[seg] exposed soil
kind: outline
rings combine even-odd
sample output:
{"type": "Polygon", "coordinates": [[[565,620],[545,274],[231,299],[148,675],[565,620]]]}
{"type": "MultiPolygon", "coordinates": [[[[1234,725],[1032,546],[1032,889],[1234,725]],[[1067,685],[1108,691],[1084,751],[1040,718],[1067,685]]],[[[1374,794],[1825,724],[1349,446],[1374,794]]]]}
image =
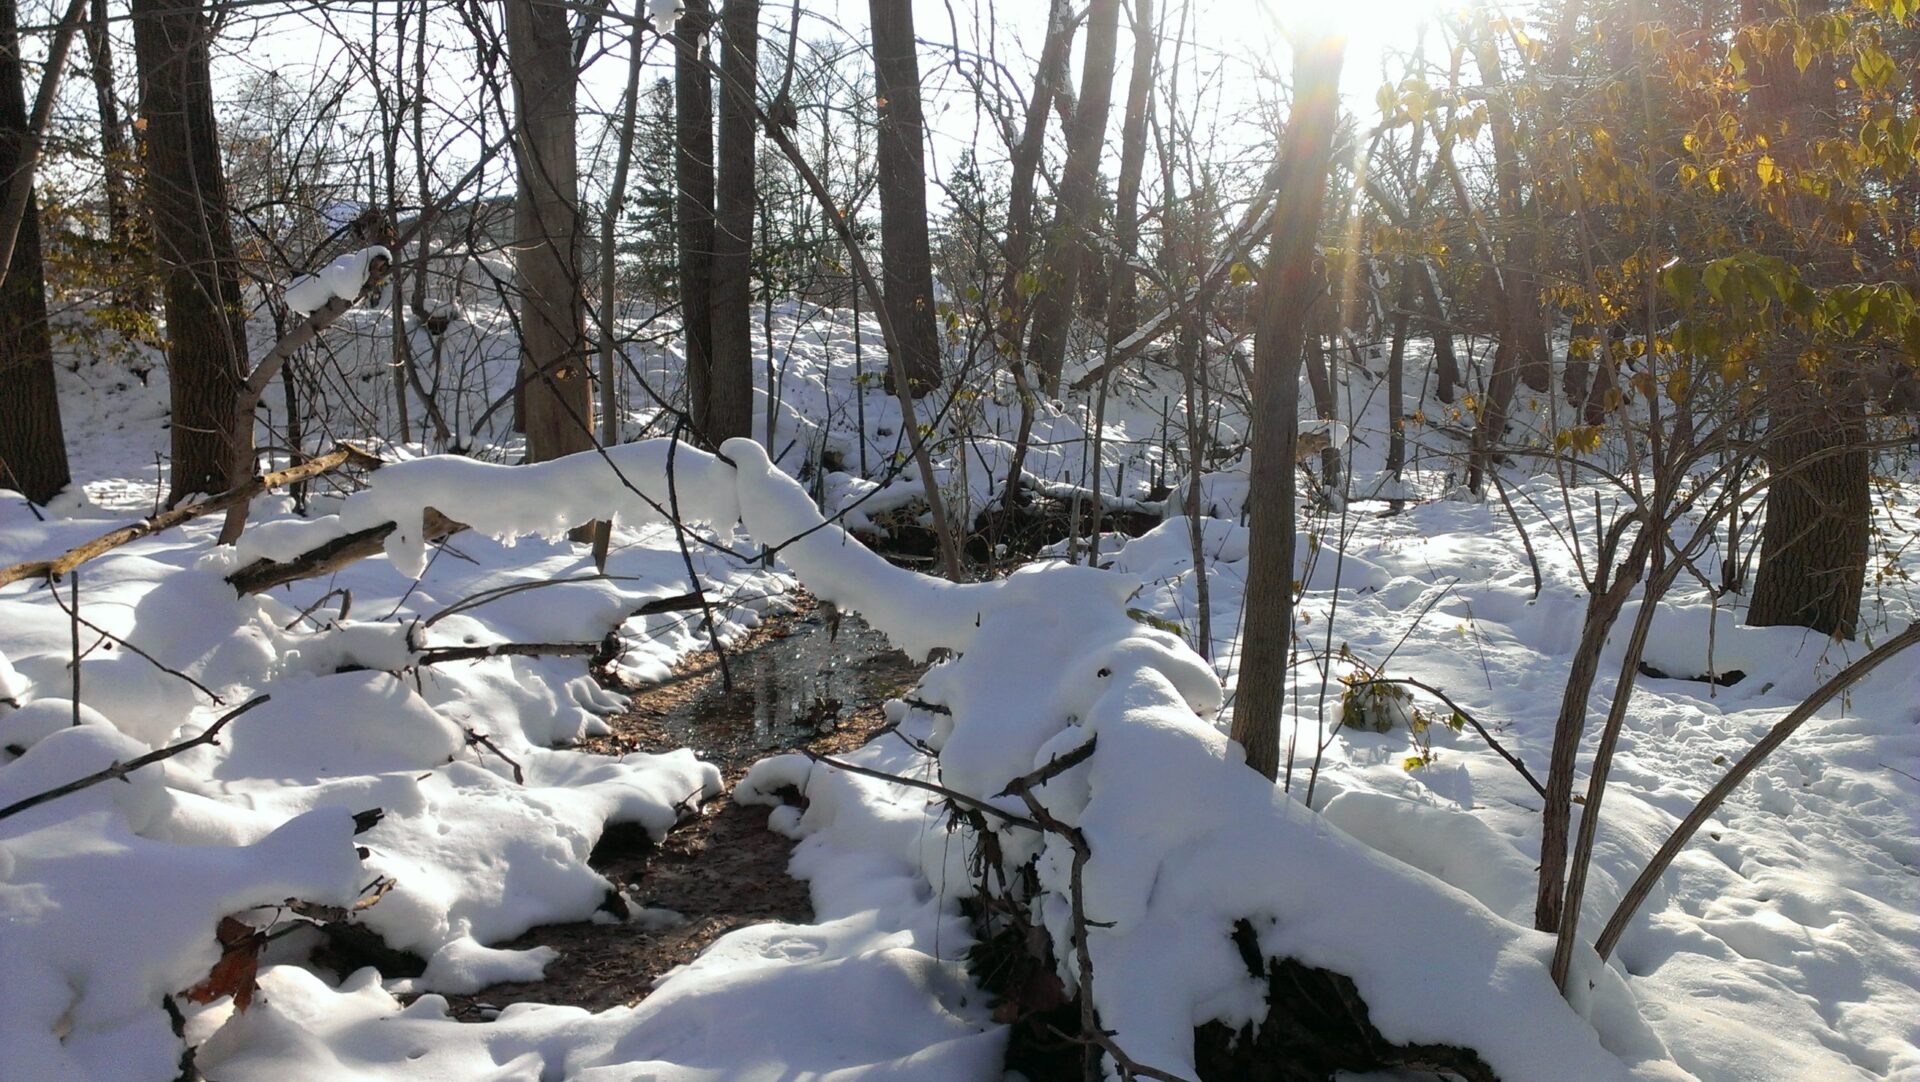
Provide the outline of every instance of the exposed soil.
{"type": "MultiPolygon", "coordinates": [[[[806,885],[785,874],[792,843],[766,829],[766,808],[739,807],[722,794],[654,846],[638,828],[611,828],[591,857],[593,865],[622,892],[603,908],[620,918],[643,906],[648,911],[621,922],[545,925],[501,946],[518,949],[547,945],[560,952],[541,982],[499,984],[474,995],[449,997],[454,1016],[476,1021],[511,1003],[527,1001],[600,1009],[639,1002],[669,970],[691,961],[716,938],[738,927],[771,921],[808,922],[813,916],[806,885]]],[[[612,733],[584,742],[582,748],[614,755],[689,747],[721,769],[728,791],[760,757],[802,748],[831,754],[856,748],[885,726],[880,704],[907,691],[924,670],[851,615],[844,617],[804,596],[796,612],[773,618],[726,652],[734,688],[723,690],[719,664],[709,652],[691,658],[665,682],[634,692],[629,710],[611,720],[612,733]]]]}

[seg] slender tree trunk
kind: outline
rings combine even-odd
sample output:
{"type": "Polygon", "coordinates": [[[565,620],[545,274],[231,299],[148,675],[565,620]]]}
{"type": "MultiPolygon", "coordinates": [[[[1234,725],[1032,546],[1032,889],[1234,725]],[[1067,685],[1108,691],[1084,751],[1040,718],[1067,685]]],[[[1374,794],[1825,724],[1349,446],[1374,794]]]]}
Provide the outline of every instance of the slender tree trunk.
{"type": "MultiPolygon", "coordinates": [[[[53,369],[36,198],[29,194],[4,280],[0,280],[0,487],[15,489],[37,504],[45,504],[71,481],[53,369]]],[[[23,143],[28,137],[28,116],[23,88],[15,0],[0,0],[0,178],[13,177],[23,164],[23,143]]]]}
{"type": "Polygon", "coordinates": [[[242,424],[234,408],[244,388],[247,363],[245,316],[213,106],[209,62],[211,27],[197,0],[133,0],[132,15],[145,130],[146,194],[156,258],[163,270],[167,360],[170,376],[172,481],[167,503],[172,507],[190,494],[226,491],[235,463],[251,460],[254,433],[250,417],[242,424]]]}
{"type": "Polygon", "coordinates": [[[1542,815],[1543,831],[1540,865],[1537,878],[1535,928],[1555,932],[1560,925],[1571,820],[1571,798],[1578,750],[1585,731],[1589,701],[1607,638],[1645,568],[1653,540],[1652,531],[1643,527],[1635,538],[1623,563],[1616,568],[1612,566],[1621,533],[1616,531],[1601,539],[1582,627],[1581,640],[1571,662],[1555,726],[1542,815]]]}
{"type": "Polygon", "coordinates": [[[1137,326],[1137,275],[1128,263],[1139,255],[1139,200],[1145,161],[1148,118],[1157,51],[1153,0],[1135,0],[1133,13],[1134,45],[1121,140],[1121,156],[1115,207],[1115,240],[1121,254],[1112,271],[1112,297],[1108,311],[1109,341],[1123,341],[1137,326]]]}
{"type": "Polygon", "coordinates": [[[565,7],[550,4],[508,3],[506,25],[514,92],[517,189],[514,212],[517,280],[521,294],[522,367],[528,461],[544,461],[593,447],[593,414],[584,325],[585,305],[579,250],[583,227],[579,206],[575,138],[576,107],[572,39],[565,7]]]}
{"type": "Polygon", "coordinates": [[[1058,392],[1075,303],[1089,252],[1085,238],[1098,212],[1099,168],[1109,110],[1115,58],[1120,0],[1091,0],[1080,99],[1068,137],[1068,152],[1058,196],[1056,220],[1039,272],[1039,291],[1034,307],[1029,356],[1041,372],[1043,388],[1050,395],[1058,392]]]}
{"type": "Polygon", "coordinates": [[[117,306],[143,315],[151,309],[152,299],[147,278],[138,256],[145,254],[144,232],[132,204],[127,168],[131,160],[124,123],[121,119],[115,79],[106,0],[91,0],[90,15],[85,34],[99,118],[103,189],[110,237],[115,258],[131,264],[117,273],[113,299],[117,306]]]}
{"type": "Polygon", "coordinates": [[[602,214],[600,237],[600,283],[598,340],[600,400],[600,441],[608,447],[620,442],[621,411],[617,391],[619,380],[616,335],[618,287],[615,253],[617,227],[624,208],[640,103],[640,77],[644,62],[640,25],[636,23],[628,36],[628,77],[622,100],[622,123],[614,176],[602,214]]]}
{"type": "Polygon", "coordinates": [[[1401,265],[1395,291],[1388,362],[1386,372],[1389,424],[1389,439],[1385,467],[1395,483],[1395,497],[1390,506],[1397,512],[1404,505],[1398,495],[1404,490],[1401,485],[1406,457],[1404,382],[1405,373],[1404,356],[1410,328],[1416,275],[1424,274],[1424,270],[1414,260],[1406,260],[1401,265]]]}
{"type": "Polygon", "coordinates": [[[1503,265],[1497,268],[1507,307],[1501,345],[1513,350],[1517,378],[1535,391],[1547,391],[1550,386],[1550,358],[1536,266],[1538,243],[1536,231],[1528,224],[1520,148],[1527,140],[1515,117],[1510,89],[1504,77],[1498,41],[1490,23],[1479,18],[1474,26],[1476,62],[1489,89],[1487,101],[1495,163],[1496,196],[1500,215],[1498,231],[1505,239],[1503,265]]]}
{"type": "Polygon", "coordinates": [[[706,61],[706,41],[713,22],[710,0],[685,0],[686,7],[675,27],[675,122],[676,232],[679,266],[679,284],[690,414],[696,434],[714,448],[719,443],[708,431],[712,398],[712,262],[715,243],[714,209],[715,187],[712,80],[706,61]]]}
{"type": "Polygon", "coordinates": [[[890,379],[903,380],[911,396],[918,399],[942,381],[939,333],[936,328],[923,155],[924,126],[911,0],[870,0],[877,102],[877,174],[882,223],[882,279],[888,313],[899,334],[903,356],[890,358],[890,379]]]}
{"type": "Polygon", "coordinates": [[[1294,99],[1282,151],[1282,175],[1256,330],[1253,399],[1251,489],[1261,495],[1253,503],[1240,677],[1233,710],[1232,736],[1246,750],[1248,765],[1270,779],[1278,778],[1280,717],[1293,629],[1293,575],[1296,521],[1294,467],[1298,430],[1299,369],[1311,302],[1319,288],[1313,272],[1313,250],[1321,215],[1338,105],[1338,88],[1345,40],[1331,37],[1296,42],[1294,66],[1294,99]]]}
{"type": "Polygon", "coordinates": [[[1024,335],[1024,318],[1029,292],[1023,285],[1032,245],[1032,227],[1035,178],[1044,148],[1047,117],[1060,85],[1066,80],[1068,55],[1077,25],[1068,0],[1051,0],[1048,29],[1037,66],[1035,85],[1018,141],[1013,144],[1005,248],[1006,271],[1001,293],[1001,318],[996,322],[1000,349],[1017,363],[1024,335]]]}
{"type": "Polygon", "coordinates": [[[1455,389],[1464,385],[1454,347],[1453,330],[1435,283],[1431,269],[1422,263],[1413,268],[1422,299],[1423,316],[1432,345],[1437,380],[1436,393],[1441,403],[1453,404],[1455,389]]]}
{"type": "Polygon", "coordinates": [[[758,0],[728,0],[721,18],[722,86],[718,147],[716,224],[712,276],[712,340],[711,379],[707,434],[717,444],[730,437],[751,435],[753,377],[751,247],[754,234],[756,147],[755,98],[757,91],[758,0]]]}

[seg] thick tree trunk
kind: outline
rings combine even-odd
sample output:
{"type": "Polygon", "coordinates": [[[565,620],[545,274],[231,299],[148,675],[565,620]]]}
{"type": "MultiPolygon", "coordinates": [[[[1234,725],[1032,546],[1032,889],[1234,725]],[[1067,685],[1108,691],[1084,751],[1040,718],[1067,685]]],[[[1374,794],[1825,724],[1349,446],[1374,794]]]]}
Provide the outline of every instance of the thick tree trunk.
{"type": "MultiPolygon", "coordinates": [[[[30,194],[0,290],[0,487],[16,489],[34,503],[44,504],[68,484],[70,477],[53,370],[36,199],[30,194]]],[[[28,137],[28,115],[23,89],[15,0],[0,0],[0,178],[13,177],[22,164],[23,141],[28,137]]]]}
{"type": "Polygon", "coordinates": [[[1771,427],[1765,447],[1773,478],[1766,495],[1766,515],[1747,622],[1754,626],[1801,626],[1843,639],[1855,637],[1870,543],[1871,509],[1865,409],[1858,387],[1823,389],[1789,361],[1776,366],[1767,399],[1771,427]]]}
{"type": "Polygon", "coordinates": [[[522,375],[528,461],[541,462],[593,447],[593,413],[586,345],[584,288],[579,253],[583,224],[579,208],[575,138],[576,107],[572,39],[564,6],[510,2],[506,7],[506,28],[514,91],[517,190],[514,211],[517,284],[521,295],[522,375]]]}
{"type": "Polygon", "coordinates": [[[1135,0],[1133,15],[1134,45],[1121,140],[1121,157],[1115,207],[1115,240],[1120,252],[1111,274],[1112,297],[1108,310],[1109,341],[1121,342],[1137,328],[1137,275],[1128,262],[1137,257],[1139,240],[1139,202],[1145,158],[1148,117],[1157,49],[1153,0],[1135,0]]]}
{"type": "Polygon", "coordinates": [[[901,356],[890,358],[890,378],[904,382],[911,396],[918,399],[942,381],[939,333],[936,329],[923,156],[924,124],[911,4],[909,0],[870,0],[878,118],[877,169],[882,222],[882,276],[885,305],[900,338],[901,356]]]}
{"type": "Polygon", "coordinates": [[[1039,272],[1039,291],[1034,308],[1029,355],[1041,372],[1043,389],[1048,394],[1058,393],[1073,312],[1088,251],[1085,234],[1091,229],[1098,211],[1099,168],[1111,98],[1120,0],[1091,0],[1080,99],[1068,137],[1068,150],[1058,197],[1055,223],[1039,272]]]}
{"type": "Polygon", "coordinates": [[[686,0],[685,9],[676,25],[675,94],[675,122],[676,234],[689,411],[696,434],[714,448],[719,442],[707,431],[712,395],[712,263],[715,238],[714,215],[715,182],[712,80],[707,64],[707,38],[713,24],[710,0],[686,0]]]}
{"type": "Polygon", "coordinates": [[[718,147],[716,224],[712,275],[712,348],[709,410],[705,422],[708,437],[717,444],[730,437],[751,435],[753,374],[751,306],[751,247],[754,234],[756,146],[755,97],[757,90],[758,0],[728,0],[721,18],[722,84],[718,147]]]}
{"type": "Polygon", "coordinates": [[[1246,749],[1248,766],[1275,780],[1279,771],[1279,724],[1293,629],[1293,572],[1296,524],[1294,462],[1298,433],[1299,368],[1311,302],[1319,288],[1313,272],[1314,244],[1320,220],[1338,105],[1338,87],[1345,42],[1338,37],[1297,42],[1294,66],[1294,99],[1282,151],[1282,174],[1256,332],[1253,401],[1252,489],[1262,495],[1253,503],[1241,667],[1232,720],[1232,737],[1246,749]]]}
{"type": "Polygon", "coordinates": [[[232,464],[251,457],[252,423],[239,423],[234,406],[244,388],[246,369],[245,301],[241,291],[213,105],[209,69],[210,24],[196,0],[133,0],[132,13],[145,130],[146,196],[156,258],[163,271],[167,361],[170,373],[172,482],[167,505],[173,506],[192,493],[226,491],[232,464]]]}
{"type": "MultiPolygon", "coordinates": [[[[1818,379],[1807,375],[1797,362],[1799,342],[1783,337],[1767,361],[1765,455],[1774,477],[1766,493],[1766,515],[1747,621],[1756,626],[1793,625],[1848,639],[1855,634],[1870,544],[1871,499],[1863,389],[1857,358],[1840,355],[1818,379]]],[[[1782,40],[1754,71],[1750,124],[1779,133],[1770,145],[1771,153],[1790,170],[1807,161],[1818,138],[1836,133],[1835,66],[1820,56],[1804,68],[1793,59],[1791,41],[1782,40]]],[[[1811,196],[1793,195],[1786,206],[1791,225],[1775,232],[1777,253],[1798,265],[1812,284],[1831,284],[1850,275],[1839,254],[1816,247],[1819,213],[1811,196]]],[[[1786,10],[1756,0],[1743,0],[1742,22],[1760,27],[1786,10]]],[[[1796,9],[1803,19],[1823,14],[1831,5],[1824,0],[1809,0],[1796,9]]]]}

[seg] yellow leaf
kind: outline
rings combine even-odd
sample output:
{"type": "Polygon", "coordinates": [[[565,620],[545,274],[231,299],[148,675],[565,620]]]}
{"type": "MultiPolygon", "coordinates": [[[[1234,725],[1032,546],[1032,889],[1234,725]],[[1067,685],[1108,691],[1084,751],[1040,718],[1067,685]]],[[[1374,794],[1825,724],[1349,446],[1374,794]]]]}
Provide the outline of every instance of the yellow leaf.
{"type": "Polygon", "coordinates": [[[1770,156],[1764,155],[1756,163],[1756,172],[1763,185],[1773,185],[1779,180],[1780,172],[1774,160],[1770,156]]]}

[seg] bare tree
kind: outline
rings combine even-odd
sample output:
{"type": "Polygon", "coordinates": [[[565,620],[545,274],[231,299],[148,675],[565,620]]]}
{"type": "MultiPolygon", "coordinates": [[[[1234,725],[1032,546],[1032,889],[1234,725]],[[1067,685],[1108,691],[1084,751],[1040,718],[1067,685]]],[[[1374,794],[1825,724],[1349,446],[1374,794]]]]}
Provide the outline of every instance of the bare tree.
{"type": "Polygon", "coordinates": [[[1078,106],[1068,136],[1067,156],[1060,185],[1055,224],[1039,272],[1039,292],[1035,303],[1029,353],[1041,373],[1043,388],[1049,393],[1057,393],[1064,364],[1068,334],[1084,267],[1089,255],[1086,238],[1098,208],[1100,160],[1109,110],[1116,49],[1120,0],[1092,0],[1078,106]]]}
{"type": "Polygon", "coordinates": [[[1258,315],[1253,386],[1251,490],[1259,494],[1252,507],[1240,676],[1233,710],[1232,735],[1246,750],[1248,764],[1271,780],[1279,775],[1279,723],[1292,638],[1296,514],[1294,465],[1298,434],[1299,376],[1311,305],[1319,289],[1313,266],[1338,106],[1338,83],[1344,56],[1344,38],[1319,37],[1295,42],[1292,107],[1281,151],[1281,180],[1258,315]]]}

